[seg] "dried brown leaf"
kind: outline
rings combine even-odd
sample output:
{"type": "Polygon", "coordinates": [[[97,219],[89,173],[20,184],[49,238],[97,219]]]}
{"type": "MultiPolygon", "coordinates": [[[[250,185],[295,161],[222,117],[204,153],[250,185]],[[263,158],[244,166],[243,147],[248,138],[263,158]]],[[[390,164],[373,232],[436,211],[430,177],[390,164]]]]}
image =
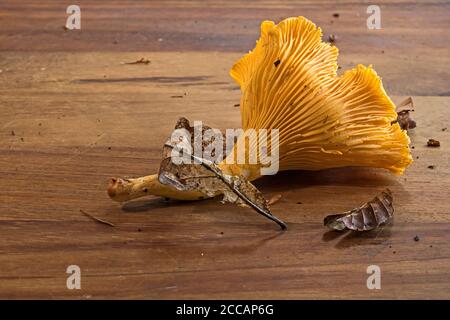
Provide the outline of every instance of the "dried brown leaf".
{"type": "Polygon", "coordinates": [[[325,217],[324,221],[324,225],[332,229],[340,231],[347,229],[358,231],[368,231],[376,228],[383,224],[389,223],[393,216],[394,211],[392,194],[390,190],[386,189],[372,200],[364,204],[360,207],[344,213],[342,214],[336,214],[325,217]]]}
{"type": "MultiPolygon", "coordinates": [[[[192,154],[182,154],[194,161],[190,164],[176,164],[171,158],[172,149],[178,149],[177,144],[170,140],[164,145],[163,152],[163,160],[161,161],[159,173],[159,181],[163,184],[170,185],[181,191],[193,190],[201,192],[207,197],[212,197],[223,194],[223,202],[230,202],[242,206],[250,206],[259,213],[279,224],[284,230],[286,227],[285,223],[273,216],[268,207],[267,202],[260,191],[250,182],[242,176],[233,176],[224,174],[217,165],[207,159],[203,159],[192,154]]],[[[185,129],[191,133],[191,145],[194,150],[194,141],[202,141],[202,150],[210,144],[211,140],[205,141],[199,137],[195,137],[195,135],[200,135],[200,130],[196,130],[190,126],[189,121],[185,118],[180,118],[176,124],[175,129],[185,129]]],[[[225,153],[225,148],[216,152],[223,152],[218,155],[222,160],[225,153]]],[[[210,127],[204,126],[201,134],[210,127]]]]}

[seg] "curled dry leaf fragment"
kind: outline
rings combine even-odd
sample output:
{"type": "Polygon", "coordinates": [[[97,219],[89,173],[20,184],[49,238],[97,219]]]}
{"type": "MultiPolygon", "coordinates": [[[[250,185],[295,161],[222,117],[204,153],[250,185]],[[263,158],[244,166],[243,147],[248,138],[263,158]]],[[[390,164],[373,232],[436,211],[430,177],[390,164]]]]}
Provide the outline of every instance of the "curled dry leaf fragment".
{"type": "Polygon", "coordinates": [[[415,120],[413,120],[410,114],[410,111],[412,110],[402,110],[397,113],[398,115],[397,121],[402,129],[405,130],[407,130],[412,129],[416,127],[416,123],[415,120]]]}
{"type": "Polygon", "coordinates": [[[414,106],[413,101],[411,97],[409,97],[402,102],[401,102],[397,108],[397,119],[393,122],[397,122],[403,130],[407,130],[412,129],[416,127],[416,123],[413,119],[410,114],[411,111],[414,111],[414,106]],[[404,108],[406,107],[411,107],[409,108],[404,108]]]}
{"type": "Polygon", "coordinates": [[[368,231],[376,228],[383,224],[387,223],[392,219],[394,211],[392,194],[390,190],[388,188],[372,200],[366,203],[360,207],[344,213],[342,214],[336,214],[325,217],[324,221],[324,225],[332,229],[340,231],[347,229],[358,231],[368,231]]]}

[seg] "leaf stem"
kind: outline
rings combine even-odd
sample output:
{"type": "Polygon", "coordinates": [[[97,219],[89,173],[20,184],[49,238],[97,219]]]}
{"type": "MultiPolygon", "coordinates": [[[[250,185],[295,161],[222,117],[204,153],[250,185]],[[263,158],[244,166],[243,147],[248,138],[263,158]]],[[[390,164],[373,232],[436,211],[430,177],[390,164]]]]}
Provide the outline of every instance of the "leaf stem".
{"type": "MultiPolygon", "coordinates": [[[[238,189],[235,185],[225,178],[222,172],[214,163],[210,161],[196,156],[192,154],[189,154],[192,160],[199,162],[203,166],[207,169],[211,171],[225,183],[235,194],[254,209],[255,211],[278,224],[283,231],[287,229],[287,224],[275,216],[269,211],[262,208],[255,203],[244,193],[238,189]]],[[[172,145],[166,142],[164,146],[181,152],[182,150],[177,147],[172,145]]]]}

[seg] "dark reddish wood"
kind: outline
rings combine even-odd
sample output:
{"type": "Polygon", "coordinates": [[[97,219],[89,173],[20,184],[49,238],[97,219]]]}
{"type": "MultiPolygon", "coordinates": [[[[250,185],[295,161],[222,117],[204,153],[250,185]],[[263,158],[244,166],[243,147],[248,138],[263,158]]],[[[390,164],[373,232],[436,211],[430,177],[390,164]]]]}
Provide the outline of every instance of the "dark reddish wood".
{"type": "Polygon", "coordinates": [[[304,1],[300,2],[246,1],[114,1],[79,1],[82,20],[81,30],[64,30],[67,4],[59,1],[3,1],[0,5],[0,51],[65,51],[69,52],[90,51],[226,51],[245,52],[252,49],[259,34],[260,21],[267,19],[277,21],[293,15],[302,15],[309,18],[322,28],[326,38],[331,34],[336,35],[336,45],[341,49],[340,62],[345,69],[358,63],[373,64],[383,77],[388,88],[395,94],[424,95],[449,95],[447,81],[450,77],[450,71],[448,32],[450,28],[449,9],[446,3],[424,1],[420,3],[397,1],[379,1],[382,19],[382,30],[368,30],[366,26],[367,4],[356,1],[304,1]],[[337,11],[339,18],[332,17],[337,11]]]}
{"type": "Polygon", "coordinates": [[[3,1],[0,5],[0,248],[0,298],[343,298],[450,298],[450,242],[449,133],[450,99],[434,96],[448,93],[448,5],[434,2],[426,6],[408,3],[382,4],[384,29],[376,34],[365,30],[365,5],[355,4],[268,2],[172,2],[166,7],[160,2],[81,2],[83,19],[81,32],[64,31],[65,4],[51,1],[27,2],[3,1]],[[277,226],[249,209],[220,204],[215,200],[179,203],[150,198],[132,202],[122,207],[109,199],[104,189],[110,176],[138,176],[157,172],[162,144],[179,116],[200,120],[213,127],[230,128],[239,127],[239,91],[228,75],[229,68],[256,40],[260,19],[278,19],[295,13],[307,15],[323,27],[326,33],[336,33],[344,69],[358,62],[374,63],[395,102],[414,92],[416,129],[411,133],[415,161],[402,177],[380,170],[351,168],[312,172],[288,172],[262,179],[256,183],[268,198],[281,193],[281,198],[273,207],[273,212],[289,224],[288,232],[280,232],[277,226]],[[393,191],[395,211],[394,224],[375,231],[362,234],[330,232],[322,224],[323,216],[351,209],[369,200],[387,186],[393,191]],[[80,265],[82,272],[82,290],[67,290],[65,269],[72,264],[80,265]],[[366,268],[374,263],[382,269],[382,290],[368,290],[366,268]],[[98,223],[82,214],[80,210],[113,223],[115,228],[98,223]],[[152,60],[149,65],[123,65],[143,57],[152,60]],[[425,147],[429,138],[441,140],[440,148],[425,147]],[[340,12],[340,18],[332,18],[332,12],[340,12]]]}

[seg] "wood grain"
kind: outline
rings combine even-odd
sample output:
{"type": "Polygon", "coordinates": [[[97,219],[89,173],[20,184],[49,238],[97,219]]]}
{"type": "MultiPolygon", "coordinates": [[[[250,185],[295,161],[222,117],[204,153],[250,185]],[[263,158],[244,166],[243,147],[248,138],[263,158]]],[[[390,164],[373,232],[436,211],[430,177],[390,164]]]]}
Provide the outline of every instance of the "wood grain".
{"type": "Polygon", "coordinates": [[[385,28],[375,41],[365,28],[363,5],[350,2],[337,6],[331,2],[298,4],[287,2],[171,2],[168,7],[157,1],[132,4],[80,2],[87,10],[81,38],[70,45],[66,40],[77,35],[63,29],[65,7],[59,3],[47,1],[18,3],[3,0],[0,16],[0,176],[0,298],[140,298],[163,299],[188,298],[419,298],[450,298],[450,189],[449,134],[450,102],[448,88],[448,23],[444,16],[449,4],[436,2],[427,6],[400,1],[386,5],[385,28]],[[396,103],[413,92],[418,127],[411,133],[414,161],[404,176],[395,176],[383,170],[356,168],[335,169],[318,172],[287,172],[256,182],[268,199],[279,193],[282,197],[273,207],[273,212],[288,223],[290,229],[285,233],[249,209],[220,204],[217,200],[181,203],[152,198],[134,201],[122,207],[109,199],[104,189],[110,176],[138,176],[157,172],[162,145],[179,116],[184,116],[221,129],[239,127],[239,91],[228,75],[229,67],[254,44],[260,19],[278,19],[292,14],[293,7],[342,37],[341,64],[345,69],[357,63],[374,61],[396,103]],[[365,202],[387,186],[394,192],[395,222],[379,230],[362,234],[331,232],[322,226],[324,215],[348,210],[365,202]],[[82,290],[67,290],[65,269],[72,264],[79,265],[82,272],[82,290]],[[366,268],[374,263],[382,269],[382,290],[368,290],[366,268]],[[115,227],[100,224],[81,214],[80,210],[113,223],[115,227]],[[141,40],[138,32],[170,40],[157,43],[141,40]],[[143,57],[152,60],[148,65],[122,65],[143,57]],[[425,147],[429,138],[441,140],[441,148],[425,147]],[[327,23],[335,11],[341,12],[340,16],[330,29],[327,23]],[[116,45],[107,45],[115,31],[121,37],[116,45]],[[30,21],[16,19],[26,6],[30,21]],[[404,19],[409,14],[417,16],[409,25],[404,19]],[[203,41],[193,39],[204,33],[211,35],[203,41]],[[417,37],[426,42],[413,44],[409,37],[417,37]],[[190,29],[186,21],[197,20],[190,29]],[[39,21],[46,29],[34,28],[39,21]],[[364,25],[356,27],[359,18],[364,25]]]}
{"type": "Polygon", "coordinates": [[[65,31],[67,3],[51,0],[18,2],[9,0],[0,2],[0,51],[54,51],[83,52],[100,51],[112,52],[149,51],[189,51],[246,52],[252,49],[259,35],[260,23],[264,20],[279,21],[287,17],[302,15],[309,18],[322,28],[326,40],[330,34],[336,35],[336,43],[340,50],[339,63],[346,69],[359,63],[373,64],[384,79],[385,84],[392,94],[403,95],[449,95],[450,91],[447,84],[450,77],[450,67],[448,32],[450,28],[450,4],[446,1],[377,1],[381,10],[382,30],[368,30],[366,26],[368,4],[361,1],[242,1],[238,0],[206,1],[89,1],[83,0],[77,1],[81,9],[82,24],[81,30],[65,31]],[[338,19],[332,16],[338,12],[338,19]]]}

